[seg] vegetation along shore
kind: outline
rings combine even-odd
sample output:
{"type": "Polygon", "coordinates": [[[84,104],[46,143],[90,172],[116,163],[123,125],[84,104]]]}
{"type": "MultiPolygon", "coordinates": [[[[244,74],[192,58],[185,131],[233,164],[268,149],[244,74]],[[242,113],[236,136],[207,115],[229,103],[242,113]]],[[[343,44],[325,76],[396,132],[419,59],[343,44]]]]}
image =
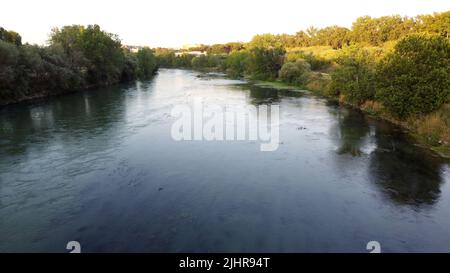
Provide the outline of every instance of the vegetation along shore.
{"type": "Polygon", "coordinates": [[[332,26],[319,29],[312,27],[292,35],[285,34],[279,35],[267,34],[257,35],[248,43],[234,43],[198,46],[189,50],[206,52],[206,55],[176,54],[173,49],[157,48],[155,52],[160,67],[176,67],[225,72],[231,77],[244,77],[270,85],[305,89],[356,107],[374,116],[388,120],[404,127],[419,141],[444,156],[450,157],[450,11],[427,15],[420,15],[415,17],[387,16],[376,18],[366,16],[358,18],[352,25],[351,29],[337,26],[332,26]]]}
{"type": "Polygon", "coordinates": [[[26,44],[22,44],[21,37],[18,33],[0,28],[0,105],[18,102],[30,99],[56,95],[93,87],[113,84],[151,76],[156,72],[157,66],[155,57],[151,48],[143,48],[134,54],[122,46],[118,36],[104,31],[97,25],[82,26],[78,25],[52,29],[47,46],[42,46],[26,44]]]}

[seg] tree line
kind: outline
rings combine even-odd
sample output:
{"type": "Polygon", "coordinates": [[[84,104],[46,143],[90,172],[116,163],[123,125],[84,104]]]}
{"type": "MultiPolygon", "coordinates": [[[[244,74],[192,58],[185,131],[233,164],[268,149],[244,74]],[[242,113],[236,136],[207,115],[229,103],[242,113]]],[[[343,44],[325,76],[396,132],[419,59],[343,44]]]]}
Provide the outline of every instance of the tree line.
{"type": "Polygon", "coordinates": [[[103,30],[97,25],[80,26],[79,24],[52,29],[47,46],[42,46],[26,44],[22,44],[20,34],[0,28],[0,104],[10,103],[32,98],[59,94],[81,89],[133,80],[139,78],[149,77],[154,74],[157,68],[156,58],[151,48],[144,48],[135,53],[129,51],[122,47],[119,37],[103,30]]]}

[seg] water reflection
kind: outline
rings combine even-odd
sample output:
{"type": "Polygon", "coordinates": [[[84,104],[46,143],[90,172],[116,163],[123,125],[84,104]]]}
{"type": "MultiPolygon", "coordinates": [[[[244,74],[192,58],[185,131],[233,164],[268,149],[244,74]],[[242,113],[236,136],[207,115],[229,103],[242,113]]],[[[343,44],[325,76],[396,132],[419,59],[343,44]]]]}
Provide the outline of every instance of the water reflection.
{"type": "MultiPolygon", "coordinates": [[[[347,107],[341,106],[335,102],[330,101],[326,103],[329,113],[334,116],[336,121],[334,125],[330,127],[330,134],[338,146],[335,152],[339,155],[351,155],[356,160],[362,156],[368,157],[368,170],[370,179],[388,199],[398,204],[419,207],[423,205],[432,205],[437,201],[440,195],[440,187],[444,180],[442,170],[447,161],[438,157],[427,150],[411,144],[407,136],[400,128],[389,123],[369,118],[361,112],[347,107]]],[[[276,102],[285,106],[287,102],[281,101],[285,97],[302,97],[303,93],[285,91],[284,93],[269,88],[255,87],[250,87],[251,104],[269,104],[276,102]]],[[[345,165],[339,164],[339,167],[354,168],[356,164],[352,160],[345,165]]],[[[342,163],[349,160],[342,158],[335,159],[342,163]]]]}
{"type": "Polygon", "coordinates": [[[249,93],[250,103],[254,105],[260,105],[276,103],[280,101],[280,97],[278,93],[272,89],[257,87],[259,86],[249,86],[249,93]]]}
{"type": "MultiPolygon", "coordinates": [[[[331,127],[330,133],[334,138],[338,146],[336,153],[340,155],[350,155],[354,157],[368,157],[368,169],[370,181],[379,188],[380,192],[395,204],[410,205],[417,207],[434,204],[440,196],[440,187],[444,180],[442,170],[446,160],[433,155],[430,151],[411,144],[406,134],[398,127],[383,121],[371,119],[358,111],[335,105],[330,105],[330,111],[336,118],[336,124],[331,127]]],[[[347,165],[340,164],[339,167],[354,168],[356,162],[350,160],[347,165]]],[[[339,157],[338,161],[349,161],[339,157]]]]}
{"type": "Polygon", "coordinates": [[[349,154],[353,156],[361,156],[362,152],[361,150],[363,146],[367,143],[367,137],[370,131],[369,125],[367,121],[365,116],[357,111],[352,110],[352,111],[346,108],[340,108],[336,115],[337,121],[337,127],[334,132],[336,136],[339,141],[339,147],[337,150],[337,154],[349,154]]]}
{"type": "Polygon", "coordinates": [[[267,104],[269,105],[275,103],[280,103],[283,98],[299,98],[305,96],[305,93],[301,91],[296,91],[287,89],[285,90],[278,90],[271,88],[267,87],[263,87],[249,84],[239,85],[239,89],[243,91],[248,92],[249,98],[249,103],[255,105],[262,105],[267,104]]]}
{"type": "Polygon", "coordinates": [[[19,105],[13,105],[0,109],[0,134],[2,138],[0,145],[0,156],[4,157],[26,153],[29,147],[47,149],[50,142],[54,144],[59,141],[61,145],[75,142],[80,139],[91,139],[103,134],[105,135],[117,125],[123,122],[125,110],[125,94],[124,89],[134,88],[128,84],[100,89],[96,92],[86,92],[68,95],[50,99],[48,101],[19,105]]]}
{"type": "Polygon", "coordinates": [[[378,186],[381,190],[389,199],[398,204],[411,205],[419,207],[423,205],[431,205],[438,201],[440,194],[440,187],[444,180],[442,170],[444,160],[434,156],[429,152],[416,146],[408,144],[405,140],[406,136],[400,130],[393,130],[393,127],[385,122],[378,122],[376,129],[376,139],[377,149],[370,156],[370,161],[369,165],[370,177],[373,183],[378,186]]]}

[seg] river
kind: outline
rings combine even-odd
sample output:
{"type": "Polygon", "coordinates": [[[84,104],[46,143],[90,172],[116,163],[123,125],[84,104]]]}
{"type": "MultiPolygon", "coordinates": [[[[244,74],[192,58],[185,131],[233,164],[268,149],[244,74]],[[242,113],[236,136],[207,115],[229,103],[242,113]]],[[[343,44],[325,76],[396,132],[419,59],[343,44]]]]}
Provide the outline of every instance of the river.
{"type": "Polygon", "coordinates": [[[417,145],[399,128],[389,123],[373,119],[359,112],[304,92],[278,91],[215,75],[206,75],[189,70],[161,69],[152,80],[75,93],[42,101],[6,106],[0,110],[0,252],[66,252],[67,241],[79,241],[84,252],[366,252],[367,241],[379,241],[382,252],[450,251],[450,166],[448,161],[417,145]],[[202,98],[204,102],[225,106],[280,105],[280,140],[278,150],[262,153],[259,141],[175,141],[171,136],[171,127],[176,118],[170,114],[175,105],[189,104],[196,98],[202,98]]]}

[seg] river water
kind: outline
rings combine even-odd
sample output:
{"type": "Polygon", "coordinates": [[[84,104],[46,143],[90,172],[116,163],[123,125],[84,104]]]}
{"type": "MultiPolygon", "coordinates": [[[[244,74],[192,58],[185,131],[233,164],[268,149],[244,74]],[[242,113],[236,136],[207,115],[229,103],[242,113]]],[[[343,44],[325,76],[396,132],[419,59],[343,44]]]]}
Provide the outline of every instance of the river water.
{"type": "Polygon", "coordinates": [[[43,101],[0,108],[0,252],[66,252],[67,241],[79,241],[84,252],[366,252],[367,241],[379,241],[383,252],[450,251],[450,167],[449,162],[418,146],[397,127],[304,92],[279,91],[260,87],[214,75],[204,75],[194,71],[162,69],[153,80],[66,95],[43,101]],[[171,136],[171,127],[176,118],[170,114],[175,105],[189,105],[197,98],[202,98],[205,104],[215,104],[228,107],[252,105],[280,105],[280,147],[274,152],[261,152],[259,141],[175,141],[171,136]]]}

